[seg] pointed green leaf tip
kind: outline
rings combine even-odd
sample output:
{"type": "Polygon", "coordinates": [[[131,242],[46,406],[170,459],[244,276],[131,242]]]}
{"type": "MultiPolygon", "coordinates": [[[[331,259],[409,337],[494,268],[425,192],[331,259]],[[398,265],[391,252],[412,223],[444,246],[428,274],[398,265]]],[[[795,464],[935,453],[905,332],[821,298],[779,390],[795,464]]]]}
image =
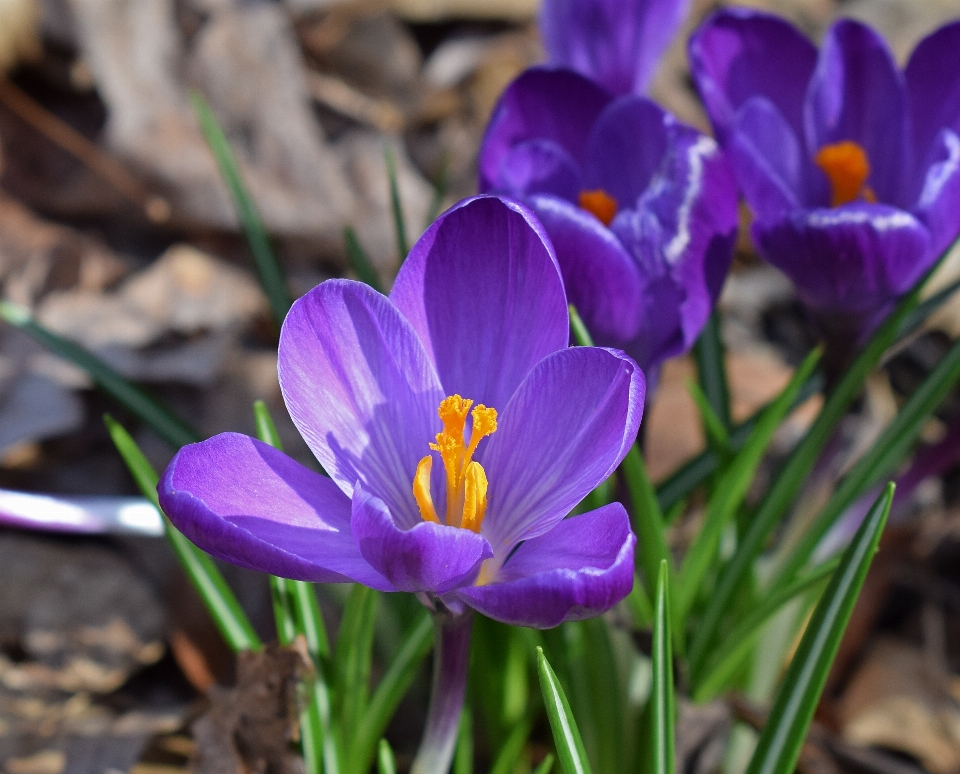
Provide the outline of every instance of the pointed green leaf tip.
{"type": "Polygon", "coordinates": [[[565,774],[592,774],[580,734],[565,694],[554,671],[550,665],[541,647],[537,647],[538,670],[543,698],[562,769],[565,774]]]}

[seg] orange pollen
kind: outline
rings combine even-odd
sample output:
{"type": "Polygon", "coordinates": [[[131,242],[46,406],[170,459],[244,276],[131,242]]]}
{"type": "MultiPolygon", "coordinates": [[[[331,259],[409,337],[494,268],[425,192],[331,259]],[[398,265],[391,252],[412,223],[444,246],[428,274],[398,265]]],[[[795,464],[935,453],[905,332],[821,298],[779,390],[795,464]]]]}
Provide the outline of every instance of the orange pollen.
{"type": "Polygon", "coordinates": [[[618,211],[618,202],[603,189],[580,191],[578,202],[580,207],[597,217],[605,226],[609,226],[618,211]]]}
{"type": "Polygon", "coordinates": [[[867,154],[863,147],[852,141],[844,141],[823,146],[816,155],[815,162],[823,171],[831,184],[832,194],[832,206],[837,207],[857,200],[861,198],[870,203],[876,202],[876,197],[873,191],[865,184],[870,174],[870,166],[867,154]]]}
{"type": "Polygon", "coordinates": [[[413,493],[423,520],[460,527],[479,532],[486,511],[488,482],[483,467],[472,458],[481,440],[497,430],[497,411],[480,404],[472,408],[474,402],[455,394],[442,400],[437,410],[444,428],[436,437],[436,443],[431,443],[430,448],[439,454],[445,470],[447,512],[443,521],[437,516],[430,487],[433,457],[429,454],[420,460],[413,481],[413,493]],[[473,418],[469,441],[464,440],[467,415],[473,418]]]}

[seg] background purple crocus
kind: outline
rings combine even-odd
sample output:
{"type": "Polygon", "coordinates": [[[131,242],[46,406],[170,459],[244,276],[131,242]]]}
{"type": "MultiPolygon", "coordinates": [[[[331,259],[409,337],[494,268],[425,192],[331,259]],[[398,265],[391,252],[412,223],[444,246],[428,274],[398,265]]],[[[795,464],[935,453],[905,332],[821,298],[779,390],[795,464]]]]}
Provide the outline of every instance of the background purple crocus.
{"type": "Polygon", "coordinates": [[[269,446],[242,435],[226,434],[183,448],[168,466],[159,488],[161,504],[175,525],[202,548],[224,560],[276,575],[310,581],[356,581],[381,590],[423,593],[456,611],[468,606],[507,623],[546,628],[602,612],[625,596],[632,586],[634,540],[624,508],[618,503],[565,521],[564,516],[617,466],[636,437],[645,391],[643,374],[624,353],[600,348],[568,348],[567,306],[561,277],[550,243],[536,219],[523,206],[495,197],[479,197],[462,203],[441,217],[414,246],[388,299],[361,283],[345,280],[326,281],[295,303],[283,326],[279,348],[279,373],[284,398],[295,424],[331,478],[316,473],[269,446]],[[465,466],[463,448],[483,410],[495,410],[495,430],[477,434],[473,473],[453,482],[445,469],[444,441],[453,437],[437,413],[446,395],[475,401],[460,412],[459,461],[465,466]],[[432,499],[432,519],[424,508],[424,497],[432,499]],[[482,497],[483,507],[463,516],[482,497]]]}
{"type": "Polygon", "coordinates": [[[854,20],[839,20],[828,30],[820,51],[796,29],[777,16],[731,8],[711,16],[689,42],[694,77],[720,141],[730,157],[740,187],[755,216],[751,234],[760,253],[792,278],[802,299],[814,310],[827,333],[845,332],[851,341],[871,330],[899,295],[909,289],[953,240],[960,225],[960,22],[943,27],[919,43],[904,71],[898,69],[887,44],[874,30],[854,20]]]}
{"type": "Polygon", "coordinates": [[[569,300],[576,306],[597,343],[620,347],[633,357],[653,381],[661,361],[690,349],[708,318],[730,264],[737,226],[736,190],[728,166],[714,140],[681,123],[647,98],[631,95],[616,98],[594,81],[565,69],[533,68],[520,75],[506,90],[495,109],[482,144],[479,161],[479,189],[509,194],[526,202],[537,212],[555,246],[569,300]]]}
{"type": "Polygon", "coordinates": [[[645,92],[660,59],[673,39],[687,13],[690,0],[544,0],[540,14],[540,28],[549,64],[568,68],[594,80],[616,95],[645,92]]]}

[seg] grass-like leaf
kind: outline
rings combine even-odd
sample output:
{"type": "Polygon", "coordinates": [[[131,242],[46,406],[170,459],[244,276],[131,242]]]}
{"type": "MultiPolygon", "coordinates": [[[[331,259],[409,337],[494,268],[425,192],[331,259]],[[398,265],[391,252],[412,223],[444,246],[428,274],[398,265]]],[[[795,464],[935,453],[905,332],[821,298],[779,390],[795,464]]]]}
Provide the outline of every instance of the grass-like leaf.
{"type": "Polygon", "coordinates": [[[355,734],[367,705],[376,609],[378,598],[377,591],[356,583],[351,589],[343,614],[334,654],[333,671],[340,729],[346,744],[355,734]]]}
{"type": "Polygon", "coordinates": [[[449,187],[449,171],[451,159],[451,153],[444,153],[439,171],[433,185],[434,190],[425,221],[425,227],[429,227],[439,215],[449,187]]]}
{"type": "Polygon", "coordinates": [[[731,677],[753,649],[765,625],[782,607],[793,599],[826,583],[839,564],[839,556],[796,579],[791,583],[779,587],[764,595],[743,619],[723,639],[712,654],[703,676],[691,675],[694,684],[693,699],[699,703],[708,701],[725,689],[731,677]]]}
{"type": "Polygon", "coordinates": [[[397,164],[393,151],[389,146],[385,146],[384,150],[394,228],[400,266],[404,262],[409,252],[409,247],[404,220],[401,198],[399,190],[397,164]]]}
{"type": "Polygon", "coordinates": [[[592,337],[575,306],[572,303],[568,305],[568,311],[572,335],[577,346],[594,346],[592,337]]]}
{"type": "Polygon", "coordinates": [[[474,739],[473,730],[473,717],[469,706],[463,706],[452,768],[452,774],[473,774],[474,739]]]}
{"type": "Polygon", "coordinates": [[[730,455],[730,437],[726,427],[721,417],[717,415],[710,399],[698,383],[688,379],[686,386],[699,412],[701,421],[709,446],[713,448],[716,453],[722,457],[730,455]]]}
{"type": "MultiPolygon", "coordinates": [[[[853,401],[860,394],[865,379],[876,367],[883,355],[896,340],[913,329],[908,326],[920,323],[910,317],[917,307],[923,287],[953,246],[940,255],[937,262],[898,303],[894,310],[874,333],[828,396],[818,416],[774,479],[772,485],[754,515],[733,556],[724,569],[713,589],[691,645],[691,653],[700,656],[709,649],[728,610],[735,593],[747,582],[755,561],[766,544],[769,537],[793,503],[826,444],[853,401]]],[[[941,296],[938,303],[945,301],[948,296],[941,296]]],[[[930,306],[928,314],[937,307],[930,306]]]]}
{"type": "MultiPolygon", "coordinates": [[[[661,563],[666,561],[670,566],[670,555],[664,530],[664,519],[657,500],[655,491],[647,473],[645,464],[636,443],[628,452],[621,464],[621,469],[631,498],[633,527],[638,537],[636,560],[638,568],[643,574],[650,592],[654,590],[661,563]]],[[[648,598],[653,597],[652,593],[647,593],[648,598]]]]}
{"type": "Polygon", "coordinates": [[[432,648],[433,640],[433,625],[429,614],[424,612],[421,618],[405,637],[367,705],[351,746],[351,760],[356,763],[356,770],[362,772],[367,771],[376,741],[384,732],[403,696],[414,680],[423,661],[432,648]]]}
{"type": "Polygon", "coordinates": [[[368,255],[361,245],[354,229],[348,225],[343,228],[344,243],[348,259],[358,279],[383,294],[383,288],[379,276],[368,255]]]}
{"type": "Polygon", "coordinates": [[[628,606],[634,619],[634,627],[639,630],[648,628],[653,625],[654,613],[653,605],[643,586],[643,583],[637,574],[635,574],[633,587],[626,600],[628,606]]]}
{"type": "Polygon", "coordinates": [[[878,545],[894,495],[894,485],[889,484],[870,510],[848,549],[844,552],[840,564],[813,613],[778,693],[747,770],[747,774],[785,774],[793,771],[800,755],[802,745],[855,603],[878,545]]]}
{"type": "MultiPolygon", "coordinates": [[[[237,599],[210,557],[195,546],[163,515],[163,520],[168,538],[187,575],[196,589],[228,645],[235,651],[260,649],[262,644],[237,599]]],[[[128,432],[108,414],[104,419],[113,442],[142,493],[161,512],[157,492],[158,475],[128,432]]]]}
{"type": "Polygon", "coordinates": [[[380,739],[378,749],[377,761],[378,765],[377,770],[379,774],[396,774],[396,767],[394,755],[392,749],[386,739],[380,739]]]}
{"type": "MultiPolygon", "coordinates": [[[[722,465],[721,456],[712,448],[708,448],[684,464],[657,487],[657,498],[662,511],[669,512],[676,507],[694,490],[706,482],[722,465]]],[[[759,419],[771,404],[769,402],[741,423],[733,427],[729,433],[729,446],[732,453],[739,451],[749,437],[759,419]]],[[[813,396],[821,392],[825,383],[823,375],[818,370],[804,384],[795,400],[794,409],[813,396]]]]}
{"type": "Polygon", "coordinates": [[[660,565],[657,584],[652,650],[652,685],[650,701],[651,735],[651,774],[675,774],[675,704],[673,684],[673,666],[670,624],[669,593],[669,568],[665,560],[660,565]]]}
{"type": "Polygon", "coordinates": [[[552,769],[555,760],[553,754],[548,754],[537,767],[532,774],[548,774],[552,769]]]}
{"type": "Polygon", "coordinates": [[[731,427],[730,398],[724,358],[724,348],[722,340],[719,314],[715,309],[696,342],[693,350],[698,372],[699,384],[713,412],[725,429],[731,427]]]}
{"type": "Polygon", "coordinates": [[[867,453],[859,459],[843,478],[824,509],[805,532],[797,545],[778,569],[774,583],[788,581],[804,566],[818,543],[852,503],[893,471],[907,455],[927,419],[943,400],[960,378],[960,341],[954,343],[934,370],[904,403],[894,420],[887,426],[867,453]]]}
{"type": "Polygon", "coordinates": [[[238,218],[251,250],[262,287],[278,326],[282,323],[293,302],[282,271],[273,251],[264,224],[244,182],[236,158],[216,117],[203,96],[197,92],[192,92],[190,98],[202,131],[233,201],[238,218]]]}
{"type": "Polygon", "coordinates": [[[517,770],[517,764],[528,740],[533,727],[532,718],[525,718],[514,725],[505,742],[501,747],[490,769],[490,774],[509,774],[517,770]]]}
{"type": "MultiPolygon", "coordinates": [[[[592,725],[592,743],[596,754],[595,761],[599,771],[623,771],[627,766],[626,758],[628,747],[626,736],[626,695],[619,674],[610,628],[604,620],[598,617],[567,625],[579,627],[582,633],[583,657],[576,663],[570,663],[571,672],[583,671],[582,677],[578,681],[578,687],[585,688],[589,719],[592,725]]],[[[587,717],[581,712],[581,725],[585,724],[587,717]]]]}
{"type": "MultiPolygon", "coordinates": [[[[311,657],[314,663],[315,673],[308,686],[308,704],[300,713],[301,744],[308,774],[322,774],[326,739],[330,736],[329,691],[321,660],[321,650],[328,650],[326,633],[312,584],[269,575],[278,640],[284,645],[291,645],[298,635],[304,636],[311,657]]],[[[274,423],[264,402],[259,400],[254,403],[254,415],[259,439],[277,449],[283,448],[274,423]]]]}
{"type": "Polygon", "coordinates": [[[575,719],[572,714],[569,703],[556,675],[543,652],[543,648],[537,647],[538,671],[543,699],[561,766],[565,774],[591,774],[591,770],[575,719]]]}
{"type": "MultiPolygon", "coordinates": [[[[683,624],[702,586],[702,582],[715,558],[722,531],[741,505],[760,462],[774,433],[794,403],[802,385],[810,376],[818,361],[821,352],[818,348],[810,354],[796,371],[789,384],[759,419],[750,437],[717,482],[708,503],[706,515],[702,528],[685,556],[678,574],[677,589],[674,597],[678,606],[675,620],[683,624]]],[[[693,650],[690,657],[694,664],[702,657],[702,653],[693,650]]]]}
{"type": "Polygon", "coordinates": [[[137,416],[173,447],[177,448],[199,440],[199,435],[163,405],[127,380],[98,357],[83,347],[52,332],[34,320],[28,310],[6,301],[0,301],[0,317],[24,332],[47,349],[81,368],[104,391],[137,416]]]}

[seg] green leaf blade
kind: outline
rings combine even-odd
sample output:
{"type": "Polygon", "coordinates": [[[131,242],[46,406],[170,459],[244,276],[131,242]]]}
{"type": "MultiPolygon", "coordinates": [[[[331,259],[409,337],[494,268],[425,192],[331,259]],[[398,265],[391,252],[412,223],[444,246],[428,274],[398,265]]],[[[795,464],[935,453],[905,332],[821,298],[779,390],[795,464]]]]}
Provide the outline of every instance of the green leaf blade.
{"type": "Polygon", "coordinates": [[[544,703],[553,735],[563,774],[592,774],[590,766],[576,722],[573,717],[568,700],[560,684],[541,647],[537,647],[538,671],[544,703]]]}
{"type": "Polygon", "coordinates": [[[894,487],[891,482],[873,505],[842,558],[839,566],[815,609],[778,693],[747,770],[747,774],[782,774],[793,771],[800,755],[801,748],[847,624],[875,553],[892,504],[894,487]]]}
{"type": "Polygon", "coordinates": [[[422,617],[403,640],[387,670],[377,687],[365,709],[352,745],[351,760],[358,761],[359,771],[366,771],[377,739],[383,734],[403,696],[414,680],[420,666],[432,648],[434,628],[429,614],[424,613],[422,617]]]}
{"type": "Polygon", "coordinates": [[[651,774],[675,774],[675,704],[673,680],[673,665],[670,624],[669,589],[669,568],[665,560],[660,566],[658,575],[652,649],[652,690],[651,694],[652,750],[651,774]]]}
{"type": "Polygon", "coordinates": [[[125,378],[97,356],[83,347],[49,330],[34,320],[28,310],[5,301],[0,301],[0,317],[19,328],[44,347],[80,368],[105,392],[138,417],[174,448],[197,442],[201,436],[167,408],[125,378]]]}
{"type": "Polygon", "coordinates": [[[217,119],[209,105],[202,95],[194,91],[189,95],[202,131],[233,201],[237,215],[249,245],[263,290],[267,298],[276,323],[280,326],[293,302],[282,271],[271,246],[265,227],[242,176],[237,160],[217,119]]]}
{"type": "Polygon", "coordinates": [[[188,577],[200,595],[225,641],[235,652],[261,649],[262,643],[232,591],[210,557],[199,549],[175,528],[160,508],[157,492],[158,476],[129,433],[108,414],[104,419],[113,442],[144,496],[153,503],[162,516],[167,536],[188,577]]]}
{"type": "MultiPolygon", "coordinates": [[[[797,370],[790,382],[759,419],[749,438],[715,486],[707,508],[707,514],[702,528],[685,556],[680,569],[677,585],[677,621],[685,621],[716,553],[722,531],[741,505],[758,466],[774,433],[794,403],[802,385],[812,373],[820,357],[820,350],[814,350],[797,370]]],[[[705,651],[703,641],[694,640],[690,656],[692,664],[699,665],[705,651]]]]}
{"type": "Polygon", "coordinates": [[[349,263],[360,281],[368,285],[378,292],[383,293],[383,288],[379,276],[368,255],[361,245],[354,229],[348,225],[343,230],[344,242],[349,263]]]}
{"type": "Polygon", "coordinates": [[[729,429],[731,425],[729,388],[724,359],[725,352],[722,340],[719,314],[715,309],[694,345],[694,353],[699,379],[699,385],[714,415],[724,429],[729,429]]]}

